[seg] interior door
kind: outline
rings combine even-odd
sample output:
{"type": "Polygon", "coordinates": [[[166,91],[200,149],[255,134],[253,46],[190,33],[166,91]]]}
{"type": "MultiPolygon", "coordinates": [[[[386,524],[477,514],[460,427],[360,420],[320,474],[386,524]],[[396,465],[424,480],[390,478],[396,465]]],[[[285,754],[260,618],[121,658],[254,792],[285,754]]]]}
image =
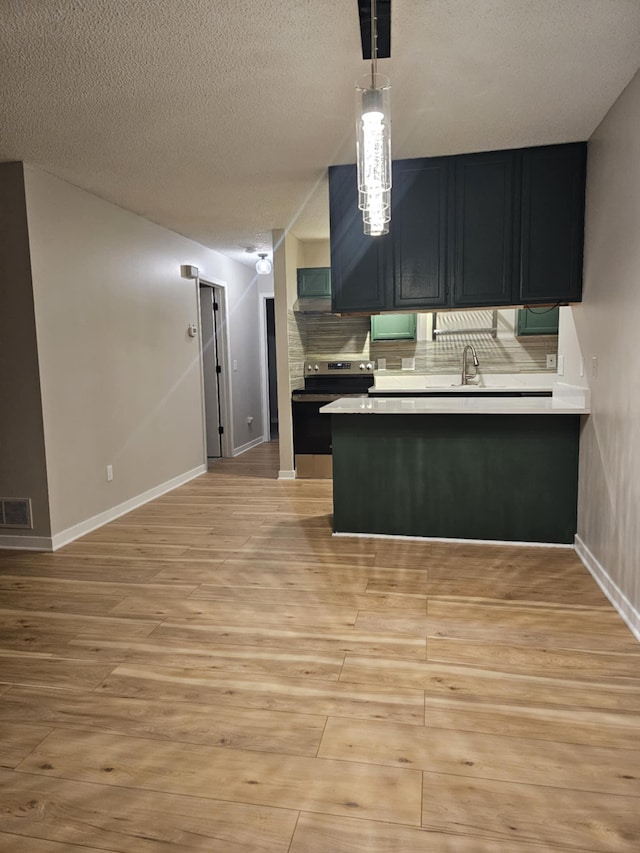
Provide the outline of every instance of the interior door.
{"type": "Polygon", "coordinates": [[[201,340],[203,359],[203,371],[207,453],[208,458],[218,458],[222,456],[221,440],[222,432],[222,425],[220,421],[220,375],[221,369],[218,354],[217,306],[215,300],[214,288],[201,284],[200,290],[201,324],[201,340]]]}

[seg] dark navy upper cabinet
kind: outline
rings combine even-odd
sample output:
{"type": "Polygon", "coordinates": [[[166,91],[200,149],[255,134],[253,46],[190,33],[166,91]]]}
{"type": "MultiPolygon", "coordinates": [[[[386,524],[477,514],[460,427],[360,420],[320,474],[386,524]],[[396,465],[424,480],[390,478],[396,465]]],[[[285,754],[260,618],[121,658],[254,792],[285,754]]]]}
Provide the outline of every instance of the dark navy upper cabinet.
{"type": "Polygon", "coordinates": [[[517,268],[514,255],[514,248],[517,152],[512,150],[459,156],[455,158],[455,226],[452,238],[453,249],[452,280],[453,304],[457,307],[493,306],[513,304],[514,279],[517,268]]]}
{"type": "Polygon", "coordinates": [[[335,313],[431,310],[444,307],[461,308],[577,302],[581,300],[586,156],[586,142],[393,162],[392,219],[388,236],[365,237],[357,203],[356,165],[329,168],[332,298],[335,313]]]}
{"type": "Polygon", "coordinates": [[[584,205],[586,158],[586,142],[525,149],[522,153],[522,193],[520,279],[515,302],[526,304],[580,301],[582,292],[582,270],[584,227],[584,205]]]}
{"type": "Polygon", "coordinates": [[[425,158],[395,161],[393,167],[392,210],[394,265],[393,307],[400,309],[444,307],[448,304],[447,270],[447,237],[453,158],[425,158]]]}
{"type": "Polygon", "coordinates": [[[362,212],[358,209],[357,176],[355,165],[329,167],[330,232],[332,299],[332,309],[335,313],[348,312],[352,313],[383,310],[391,305],[392,276],[391,234],[376,237],[366,236],[363,232],[362,212]]]}

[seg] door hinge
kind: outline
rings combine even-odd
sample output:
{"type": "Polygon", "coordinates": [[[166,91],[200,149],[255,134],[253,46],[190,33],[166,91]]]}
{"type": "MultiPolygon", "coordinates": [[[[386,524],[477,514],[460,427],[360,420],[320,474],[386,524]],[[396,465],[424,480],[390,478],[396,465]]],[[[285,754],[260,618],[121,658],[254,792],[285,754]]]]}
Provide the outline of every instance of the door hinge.
{"type": "Polygon", "coordinates": [[[215,300],[213,303],[213,309],[214,311],[218,311],[219,309],[219,305],[215,300]]]}
{"type": "Polygon", "coordinates": [[[216,372],[217,374],[221,374],[222,370],[220,365],[216,365],[216,372]]]}
{"type": "Polygon", "coordinates": [[[224,434],[224,427],[220,426],[218,428],[218,432],[220,435],[224,434]]]}

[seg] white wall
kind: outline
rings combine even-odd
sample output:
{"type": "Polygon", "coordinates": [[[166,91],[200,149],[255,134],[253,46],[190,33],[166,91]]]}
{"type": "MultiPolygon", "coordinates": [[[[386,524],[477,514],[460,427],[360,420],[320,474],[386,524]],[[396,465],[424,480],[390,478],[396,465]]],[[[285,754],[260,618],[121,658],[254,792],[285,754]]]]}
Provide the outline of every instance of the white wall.
{"type": "Polygon", "coordinates": [[[275,301],[276,351],[278,394],[280,479],[290,479],[295,477],[294,468],[293,435],[291,411],[290,352],[290,329],[289,318],[297,297],[297,268],[302,266],[302,244],[290,233],[280,230],[273,230],[272,235],[274,250],[273,276],[275,301]]]}
{"type": "Polygon", "coordinates": [[[576,319],[579,315],[582,308],[581,304],[562,306],[559,312],[558,349],[558,359],[564,358],[564,372],[558,381],[582,387],[589,388],[589,370],[583,355],[576,325],[576,319]]]}
{"type": "Polygon", "coordinates": [[[259,295],[262,276],[257,275],[254,268],[239,264],[216,252],[205,250],[208,256],[207,268],[215,268],[227,284],[227,310],[230,346],[233,419],[233,440],[234,454],[263,440],[265,431],[262,407],[263,381],[259,302],[259,295]],[[251,424],[246,421],[250,417],[254,418],[251,424]]]}
{"type": "Polygon", "coordinates": [[[234,448],[252,440],[245,416],[253,414],[255,435],[262,435],[256,282],[253,270],[29,166],[25,170],[28,217],[52,530],[55,536],[163,484],[197,470],[204,463],[199,341],[187,335],[187,326],[198,319],[196,282],[180,278],[180,264],[198,265],[204,279],[226,285],[231,360],[237,359],[238,370],[231,373],[234,448]],[[106,481],[106,465],[113,464],[114,482],[106,481]]]}
{"type": "Polygon", "coordinates": [[[572,312],[581,351],[586,363],[591,393],[592,413],[583,428],[580,459],[578,550],[640,637],[640,352],[638,348],[640,310],[640,74],[633,79],[589,141],[587,179],[584,286],[583,303],[572,312]],[[597,375],[590,369],[594,356],[597,360],[597,375]]]}
{"type": "Polygon", "coordinates": [[[299,249],[300,255],[299,262],[302,267],[330,267],[330,242],[327,238],[326,240],[304,241],[299,241],[299,249]]]}

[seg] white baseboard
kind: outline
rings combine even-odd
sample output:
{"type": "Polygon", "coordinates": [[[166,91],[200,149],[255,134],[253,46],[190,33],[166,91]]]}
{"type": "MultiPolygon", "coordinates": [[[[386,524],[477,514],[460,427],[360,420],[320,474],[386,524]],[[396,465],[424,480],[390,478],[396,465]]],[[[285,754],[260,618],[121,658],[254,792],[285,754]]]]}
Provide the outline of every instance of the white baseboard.
{"type": "Polygon", "coordinates": [[[372,538],[378,539],[401,540],[407,542],[431,542],[459,544],[472,544],[498,546],[513,546],[531,548],[553,548],[574,550],[574,546],[570,544],[536,542],[513,540],[494,540],[435,537],[413,536],[396,534],[333,532],[333,537],[372,538]]]}
{"type": "Polygon", "coordinates": [[[207,472],[207,465],[201,465],[194,468],[103,512],[96,515],[57,534],[52,537],[52,546],[49,550],[57,550],[67,544],[154,499],[207,472]]]}
{"type": "Polygon", "coordinates": [[[296,470],[280,470],[278,473],[278,480],[296,480],[296,470]]]}
{"type": "Polygon", "coordinates": [[[250,450],[264,442],[264,436],[261,436],[245,444],[238,447],[233,450],[233,456],[234,458],[250,450]]]}
{"type": "Polygon", "coordinates": [[[629,600],[625,594],[618,586],[585,543],[576,534],[575,541],[575,549],[578,556],[594,578],[604,593],[625,622],[636,638],[640,641],[640,613],[629,600]]]}
{"type": "Polygon", "coordinates": [[[36,536],[16,536],[0,535],[0,550],[22,550],[45,551],[53,551],[52,537],[36,536]]]}

